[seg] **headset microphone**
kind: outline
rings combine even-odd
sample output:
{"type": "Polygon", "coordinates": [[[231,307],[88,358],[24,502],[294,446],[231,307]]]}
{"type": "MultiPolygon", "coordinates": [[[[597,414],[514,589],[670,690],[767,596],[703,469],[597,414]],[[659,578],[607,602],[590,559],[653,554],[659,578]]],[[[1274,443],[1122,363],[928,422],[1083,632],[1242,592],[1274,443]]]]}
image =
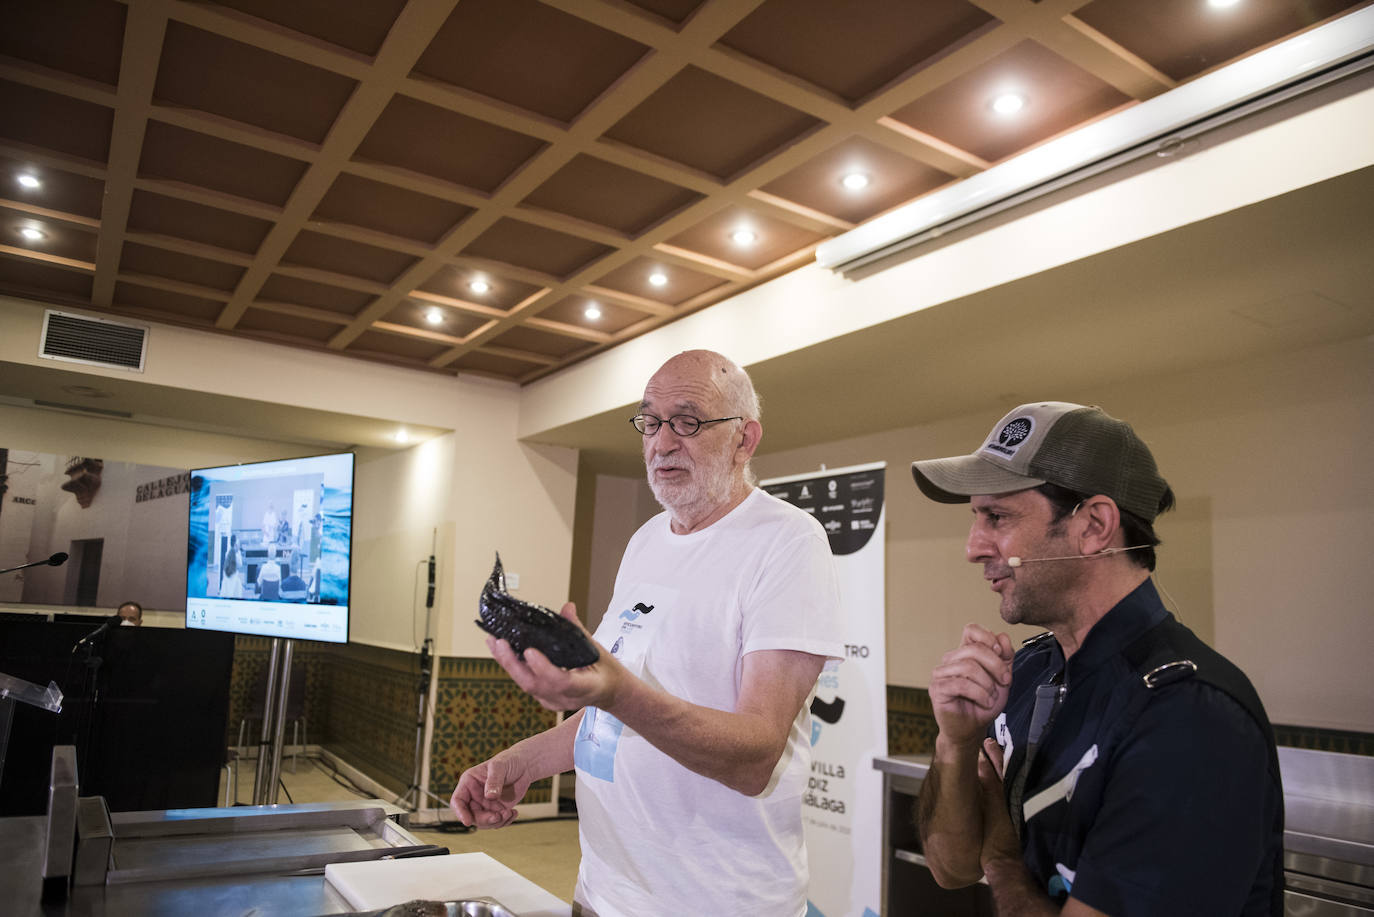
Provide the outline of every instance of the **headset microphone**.
{"type": "Polygon", "coordinates": [[[1024,564],[1031,563],[1077,559],[1087,559],[1152,547],[1148,545],[1137,545],[1137,546],[1110,548],[1091,554],[1072,555],[1038,558],[1028,558],[1024,559],[1018,556],[1011,556],[1007,558],[1007,565],[1013,568],[1019,568],[1024,564]]]}

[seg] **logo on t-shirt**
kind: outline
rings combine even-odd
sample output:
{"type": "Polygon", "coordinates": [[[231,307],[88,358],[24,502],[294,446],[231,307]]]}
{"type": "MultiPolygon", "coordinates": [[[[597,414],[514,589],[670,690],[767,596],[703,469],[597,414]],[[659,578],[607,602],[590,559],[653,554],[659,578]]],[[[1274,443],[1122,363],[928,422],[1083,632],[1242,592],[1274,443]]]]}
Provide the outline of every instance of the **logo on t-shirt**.
{"type": "Polygon", "coordinates": [[[652,612],[656,606],[638,602],[630,609],[623,610],[618,617],[624,622],[621,626],[622,633],[638,628],[642,626],[636,623],[639,618],[652,612]]]}

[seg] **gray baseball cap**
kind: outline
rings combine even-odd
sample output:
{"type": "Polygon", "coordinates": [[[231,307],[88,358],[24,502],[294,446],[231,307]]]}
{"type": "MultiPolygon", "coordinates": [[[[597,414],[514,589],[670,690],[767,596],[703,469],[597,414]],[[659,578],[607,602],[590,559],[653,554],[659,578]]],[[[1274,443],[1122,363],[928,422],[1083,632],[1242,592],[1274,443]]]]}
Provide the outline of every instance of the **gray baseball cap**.
{"type": "Polygon", "coordinates": [[[967,503],[970,496],[1013,492],[1052,483],[1086,495],[1103,494],[1113,499],[1120,508],[1152,523],[1170,486],[1160,475],[1150,450],[1129,425],[1106,414],[1100,408],[1062,402],[1042,402],[1019,406],[1001,419],[978,450],[969,455],[912,462],[914,480],[926,496],[941,503],[967,503]]]}

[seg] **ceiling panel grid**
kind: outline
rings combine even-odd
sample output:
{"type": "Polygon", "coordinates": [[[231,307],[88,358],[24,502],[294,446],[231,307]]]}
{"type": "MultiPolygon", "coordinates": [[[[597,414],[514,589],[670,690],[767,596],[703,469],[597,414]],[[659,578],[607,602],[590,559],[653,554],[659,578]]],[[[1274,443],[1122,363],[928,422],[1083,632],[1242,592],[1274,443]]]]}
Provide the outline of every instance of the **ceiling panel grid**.
{"type": "Polygon", "coordinates": [[[1247,0],[1223,10],[1195,0],[717,0],[383,0],[361,4],[253,0],[15,0],[0,43],[0,293],[422,369],[529,382],[805,264],[825,239],[1363,4],[1343,0],[1247,0]]]}

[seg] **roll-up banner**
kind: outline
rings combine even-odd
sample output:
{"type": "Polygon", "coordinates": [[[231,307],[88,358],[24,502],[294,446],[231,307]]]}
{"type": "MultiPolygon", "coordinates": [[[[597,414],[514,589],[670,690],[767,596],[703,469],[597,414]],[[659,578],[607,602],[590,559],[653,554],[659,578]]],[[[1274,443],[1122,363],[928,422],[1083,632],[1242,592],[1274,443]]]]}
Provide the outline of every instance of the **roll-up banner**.
{"type": "Polygon", "coordinates": [[[830,662],[820,677],[812,705],[812,764],[802,810],[810,869],[807,917],[877,917],[880,910],[882,811],[882,779],[872,760],[887,753],[885,634],[885,525],[884,496],[885,462],[771,479],[760,484],[766,491],[814,515],[827,532],[836,564],[845,623],[843,663],[830,662]]]}

